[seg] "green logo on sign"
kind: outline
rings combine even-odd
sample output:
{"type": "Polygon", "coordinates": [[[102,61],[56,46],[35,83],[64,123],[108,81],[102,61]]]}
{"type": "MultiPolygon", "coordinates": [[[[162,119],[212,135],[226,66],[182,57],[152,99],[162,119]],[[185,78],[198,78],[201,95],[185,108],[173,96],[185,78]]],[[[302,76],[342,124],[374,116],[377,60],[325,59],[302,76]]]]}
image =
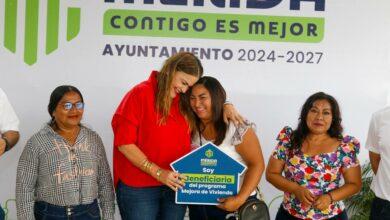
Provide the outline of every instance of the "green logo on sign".
{"type": "MultiPolygon", "coordinates": [[[[38,42],[39,5],[39,0],[25,0],[25,16],[24,39],[24,62],[30,65],[32,65],[37,62],[38,42]]],[[[58,48],[59,28],[59,20],[60,0],[47,0],[46,35],[46,45],[45,52],[47,56],[58,48]]],[[[18,0],[5,0],[4,32],[4,46],[14,54],[16,51],[17,27],[17,18],[18,0]]],[[[67,41],[70,41],[76,37],[80,30],[80,16],[81,12],[80,8],[70,7],[67,10],[67,26],[66,37],[67,41]]]]}
{"type": "Polygon", "coordinates": [[[209,158],[213,157],[213,151],[210,149],[206,151],[205,154],[206,157],[209,158]]]}

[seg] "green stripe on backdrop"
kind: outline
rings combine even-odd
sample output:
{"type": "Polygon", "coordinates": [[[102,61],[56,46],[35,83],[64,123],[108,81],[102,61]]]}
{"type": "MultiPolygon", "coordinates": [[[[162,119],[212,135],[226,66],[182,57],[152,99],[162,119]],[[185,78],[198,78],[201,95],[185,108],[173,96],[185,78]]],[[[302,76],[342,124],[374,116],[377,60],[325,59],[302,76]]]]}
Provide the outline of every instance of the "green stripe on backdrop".
{"type": "Polygon", "coordinates": [[[47,7],[47,16],[46,45],[46,54],[49,54],[58,48],[58,44],[59,26],[59,0],[48,0],[47,7]]]}
{"type": "Polygon", "coordinates": [[[68,11],[67,22],[67,41],[69,41],[73,39],[79,34],[80,28],[80,20],[81,12],[80,8],[73,8],[69,7],[67,13],[68,11]]]}
{"type": "Polygon", "coordinates": [[[4,46],[12,52],[15,53],[16,51],[17,21],[17,0],[5,0],[5,5],[4,22],[5,20],[4,27],[4,46]]]}
{"type": "Polygon", "coordinates": [[[25,63],[31,65],[37,62],[37,58],[38,36],[38,24],[39,4],[39,0],[26,0],[25,27],[24,59],[25,63]]]}

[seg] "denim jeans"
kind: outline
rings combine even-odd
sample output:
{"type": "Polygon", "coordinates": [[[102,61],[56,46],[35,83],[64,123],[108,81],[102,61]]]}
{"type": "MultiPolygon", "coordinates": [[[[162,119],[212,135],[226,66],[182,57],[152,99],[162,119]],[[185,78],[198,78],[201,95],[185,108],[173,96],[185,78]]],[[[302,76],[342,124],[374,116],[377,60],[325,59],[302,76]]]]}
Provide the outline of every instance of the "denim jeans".
{"type": "Polygon", "coordinates": [[[35,202],[34,207],[34,215],[36,220],[100,220],[100,210],[96,199],[93,203],[85,205],[67,206],[68,207],[54,205],[41,201],[35,202]]]}
{"type": "Polygon", "coordinates": [[[119,182],[116,190],[117,200],[122,220],[182,220],[184,217],[186,209],[186,205],[175,204],[175,192],[166,186],[146,187],[131,187],[119,182]]]}
{"type": "MultiPolygon", "coordinates": [[[[284,209],[282,205],[281,205],[277,213],[275,220],[300,220],[300,219],[295,217],[290,214],[284,209]]],[[[346,212],[345,210],[339,214],[338,215],[328,219],[329,220],[348,220],[348,217],[346,212]]]]}
{"type": "Polygon", "coordinates": [[[5,215],[4,211],[0,205],[0,220],[4,220],[5,219],[5,215]]]}
{"type": "Polygon", "coordinates": [[[368,219],[373,220],[390,220],[390,201],[375,197],[372,203],[371,207],[370,218],[368,219]]]}

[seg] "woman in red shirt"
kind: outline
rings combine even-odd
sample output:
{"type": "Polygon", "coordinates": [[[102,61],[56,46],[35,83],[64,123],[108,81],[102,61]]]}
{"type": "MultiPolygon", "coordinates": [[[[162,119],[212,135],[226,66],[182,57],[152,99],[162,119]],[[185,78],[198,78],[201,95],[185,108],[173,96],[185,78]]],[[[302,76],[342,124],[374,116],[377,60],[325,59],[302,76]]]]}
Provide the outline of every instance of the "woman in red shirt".
{"type": "Polygon", "coordinates": [[[122,100],[113,117],[112,124],[114,135],[114,153],[113,157],[114,175],[118,203],[122,220],[142,220],[163,219],[172,220],[184,218],[186,206],[175,203],[175,191],[184,185],[184,176],[174,172],[170,168],[170,163],[190,152],[190,135],[193,122],[193,115],[184,94],[203,74],[203,68],[200,61],[193,54],[186,52],[181,52],[167,59],[159,72],[153,71],[148,80],[140,83],[130,90],[122,100]]]}

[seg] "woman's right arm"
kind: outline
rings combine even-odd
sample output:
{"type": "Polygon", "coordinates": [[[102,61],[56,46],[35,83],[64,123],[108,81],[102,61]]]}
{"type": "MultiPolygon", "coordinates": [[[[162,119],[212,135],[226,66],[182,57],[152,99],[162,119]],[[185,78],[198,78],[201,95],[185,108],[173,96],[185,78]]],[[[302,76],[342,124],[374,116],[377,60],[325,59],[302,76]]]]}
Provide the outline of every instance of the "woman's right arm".
{"type": "Polygon", "coordinates": [[[170,188],[175,191],[183,186],[184,186],[184,182],[185,176],[175,172],[169,170],[165,170],[161,168],[157,165],[152,162],[154,161],[147,161],[153,164],[149,167],[144,166],[146,160],[148,160],[145,154],[134,144],[130,144],[128,145],[122,145],[118,147],[118,150],[135,166],[142,170],[170,188]]]}
{"type": "Polygon", "coordinates": [[[313,194],[307,189],[306,188],[301,186],[297,183],[289,180],[282,176],[282,172],[285,165],[285,162],[281,160],[276,159],[272,156],[271,156],[268,163],[266,171],[266,177],[267,181],[280,190],[284,192],[286,192],[293,193],[302,203],[306,205],[310,205],[313,203],[315,198],[313,194]]]}
{"type": "Polygon", "coordinates": [[[38,173],[38,165],[39,163],[38,150],[34,149],[34,145],[30,139],[25,147],[21,155],[19,160],[17,169],[16,190],[16,201],[17,215],[18,219],[29,220],[34,220],[34,197],[35,187],[37,179],[38,173]]]}
{"type": "Polygon", "coordinates": [[[227,211],[236,211],[247,199],[254,190],[255,190],[259,183],[265,167],[262,153],[260,143],[253,129],[252,128],[248,128],[243,137],[242,142],[238,144],[235,148],[238,153],[243,159],[247,167],[242,184],[241,188],[236,196],[232,196],[225,198],[219,200],[220,204],[216,206],[227,211]]]}

